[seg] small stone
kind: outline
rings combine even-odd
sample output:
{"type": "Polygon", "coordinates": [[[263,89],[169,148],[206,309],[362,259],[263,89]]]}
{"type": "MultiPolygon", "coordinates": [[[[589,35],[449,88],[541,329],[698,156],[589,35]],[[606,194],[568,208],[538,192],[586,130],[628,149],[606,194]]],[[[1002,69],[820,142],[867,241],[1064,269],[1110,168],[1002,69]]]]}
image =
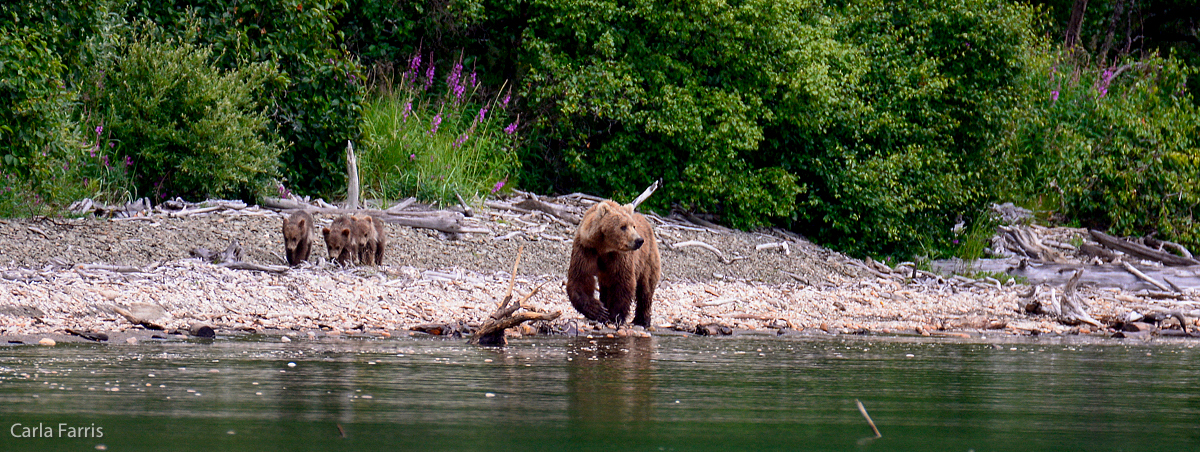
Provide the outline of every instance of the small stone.
{"type": "Polygon", "coordinates": [[[292,342],[291,341],[291,339],[287,336],[282,336],[281,338],[281,342],[286,343],[292,342]]]}
{"type": "Polygon", "coordinates": [[[135,337],[131,336],[126,339],[126,342],[130,345],[135,345],[138,343],[138,339],[135,337]]]}
{"type": "Polygon", "coordinates": [[[490,398],[494,398],[496,395],[493,393],[492,393],[488,392],[490,393],[485,393],[485,397],[490,398]]]}
{"type": "Polygon", "coordinates": [[[287,362],[287,367],[292,368],[296,367],[296,363],[294,362],[289,362],[288,364],[287,362]]]}
{"type": "Polygon", "coordinates": [[[112,301],[121,296],[121,293],[116,291],[105,289],[107,290],[99,290],[99,294],[108,300],[112,301]]]}
{"type": "Polygon", "coordinates": [[[46,346],[55,346],[57,342],[52,339],[48,338],[43,338],[37,342],[41,345],[46,346]]]}

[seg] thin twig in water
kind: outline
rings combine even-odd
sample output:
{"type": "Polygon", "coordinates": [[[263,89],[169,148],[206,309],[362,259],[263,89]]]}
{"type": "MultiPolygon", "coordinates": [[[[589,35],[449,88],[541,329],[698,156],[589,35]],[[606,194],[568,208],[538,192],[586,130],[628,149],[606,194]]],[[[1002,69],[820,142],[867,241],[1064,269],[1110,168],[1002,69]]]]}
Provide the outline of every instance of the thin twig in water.
{"type": "Polygon", "coordinates": [[[858,408],[860,412],[864,417],[874,432],[876,438],[881,438],[882,436],[880,432],[872,420],[861,401],[857,399],[855,401],[858,408]]]}

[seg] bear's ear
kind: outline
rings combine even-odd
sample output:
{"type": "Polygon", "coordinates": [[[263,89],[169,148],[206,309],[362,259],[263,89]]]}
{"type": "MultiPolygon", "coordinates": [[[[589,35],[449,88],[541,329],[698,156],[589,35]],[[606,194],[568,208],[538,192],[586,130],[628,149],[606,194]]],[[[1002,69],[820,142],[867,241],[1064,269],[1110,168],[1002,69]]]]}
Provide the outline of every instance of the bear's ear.
{"type": "Polygon", "coordinates": [[[299,229],[302,230],[308,229],[306,220],[304,218],[300,218],[298,224],[299,222],[299,229]]]}
{"type": "Polygon", "coordinates": [[[350,233],[350,229],[342,229],[340,234],[346,237],[349,237],[351,232],[350,233]]]}
{"type": "Polygon", "coordinates": [[[598,220],[602,218],[609,213],[609,206],[607,202],[602,202],[597,205],[594,219],[598,220]]]}
{"type": "Polygon", "coordinates": [[[326,227],[322,228],[322,233],[325,238],[328,239],[331,232],[330,228],[326,227]]]}

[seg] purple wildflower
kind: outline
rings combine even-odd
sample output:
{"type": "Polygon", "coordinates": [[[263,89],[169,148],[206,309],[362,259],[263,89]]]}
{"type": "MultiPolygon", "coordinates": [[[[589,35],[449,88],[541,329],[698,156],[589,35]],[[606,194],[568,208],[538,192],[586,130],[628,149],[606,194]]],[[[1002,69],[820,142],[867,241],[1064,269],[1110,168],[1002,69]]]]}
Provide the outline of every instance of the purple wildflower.
{"type": "Polygon", "coordinates": [[[461,100],[465,91],[465,86],[460,84],[454,85],[453,89],[455,96],[456,102],[461,100]]]}
{"type": "Polygon", "coordinates": [[[452,147],[460,147],[469,139],[469,135],[465,133],[464,133],[453,143],[452,147]]]}
{"type": "Polygon", "coordinates": [[[103,126],[101,125],[96,127],[95,131],[97,135],[101,134],[103,130],[103,126]]]}
{"type": "Polygon", "coordinates": [[[504,107],[507,107],[511,97],[511,91],[509,91],[505,96],[501,104],[503,108],[504,107]]]}
{"type": "Polygon", "coordinates": [[[102,155],[101,158],[104,168],[107,169],[110,167],[109,160],[107,155],[102,155]]]}
{"type": "Polygon", "coordinates": [[[432,86],[432,81],[435,75],[435,66],[431,63],[429,67],[426,72],[426,86],[432,86]]]}
{"type": "Polygon", "coordinates": [[[109,142],[109,147],[112,148],[115,146],[115,143],[111,142],[109,142]]]}
{"type": "Polygon", "coordinates": [[[442,119],[439,112],[433,119],[432,122],[432,126],[429,134],[436,134],[439,126],[442,121],[442,119]]]}
{"type": "Polygon", "coordinates": [[[505,178],[498,181],[494,186],[491,191],[492,195],[496,193],[503,188],[507,180],[507,176],[505,178]]]}
{"type": "Polygon", "coordinates": [[[414,161],[416,160],[416,156],[414,152],[413,154],[410,154],[410,161],[414,161]]]}
{"type": "Polygon", "coordinates": [[[485,118],[486,115],[488,111],[488,109],[485,105],[484,107],[482,107],[476,119],[476,122],[482,122],[485,118]]]}
{"type": "Polygon", "coordinates": [[[407,103],[406,104],[402,115],[402,119],[405,123],[408,117],[409,117],[412,111],[412,105],[411,101],[407,103]]]}
{"type": "Polygon", "coordinates": [[[455,65],[452,70],[447,79],[447,84],[452,87],[458,87],[461,79],[461,73],[463,68],[461,62],[455,65]]]}
{"type": "Polygon", "coordinates": [[[1114,76],[1114,74],[1111,68],[1104,70],[1101,82],[1099,88],[1098,86],[1099,97],[1106,97],[1108,87],[1114,76]]]}
{"type": "Polygon", "coordinates": [[[518,121],[514,121],[508,126],[504,129],[505,133],[509,135],[511,135],[515,133],[518,125],[518,121]]]}
{"type": "Polygon", "coordinates": [[[68,171],[69,169],[69,163],[64,163],[63,168],[64,171],[68,171]]]}
{"type": "Polygon", "coordinates": [[[414,80],[421,64],[421,57],[419,53],[413,56],[410,62],[408,70],[404,75],[404,79],[409,80],[414,80]]]}
{"type": "Polygon", "coordinates": [[[132,165],[132,157],[127,155],[125,158],[125,166],[128,167],[132,165]]]}
{"type": "Polygon", "coordinates": [[[477,75],[475,71],[473,70],[469,77],[468,82],[469,80],[469,85],[473,88],[475,88],[477,84],[477,75]]]}
{"type": "Polygon", "coordinates": [[[1059,96],[1059,91],[1055,90],[1051,90],[1051,98],[1052,102],[1056,102],[1059,96]]]}

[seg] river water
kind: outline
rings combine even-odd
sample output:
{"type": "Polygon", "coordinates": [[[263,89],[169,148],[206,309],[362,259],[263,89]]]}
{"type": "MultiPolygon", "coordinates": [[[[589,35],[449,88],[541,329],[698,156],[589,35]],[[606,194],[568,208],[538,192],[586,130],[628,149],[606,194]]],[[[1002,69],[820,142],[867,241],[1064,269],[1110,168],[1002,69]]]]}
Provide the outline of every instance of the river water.
{"type": "Polygon", "coordinates": [[[461,340],[415,339],[329,339],[280,342],[279,338],[251,337],[203,342],[143,342],[137,345],[61,344],[55,347],[15,346],[0,349],[0,451],[414,450],[735,451],[739,450],[1024,451],[1200,451],[1200,354],[1191,342],[1087,341],[1053,338],[987,343],[977,340],[844,336],[812,338],[522,338],[501,349],[469,346],[461,340]],[[877,439],[855,401],[862,403],[883,436],[877,439]]]}

